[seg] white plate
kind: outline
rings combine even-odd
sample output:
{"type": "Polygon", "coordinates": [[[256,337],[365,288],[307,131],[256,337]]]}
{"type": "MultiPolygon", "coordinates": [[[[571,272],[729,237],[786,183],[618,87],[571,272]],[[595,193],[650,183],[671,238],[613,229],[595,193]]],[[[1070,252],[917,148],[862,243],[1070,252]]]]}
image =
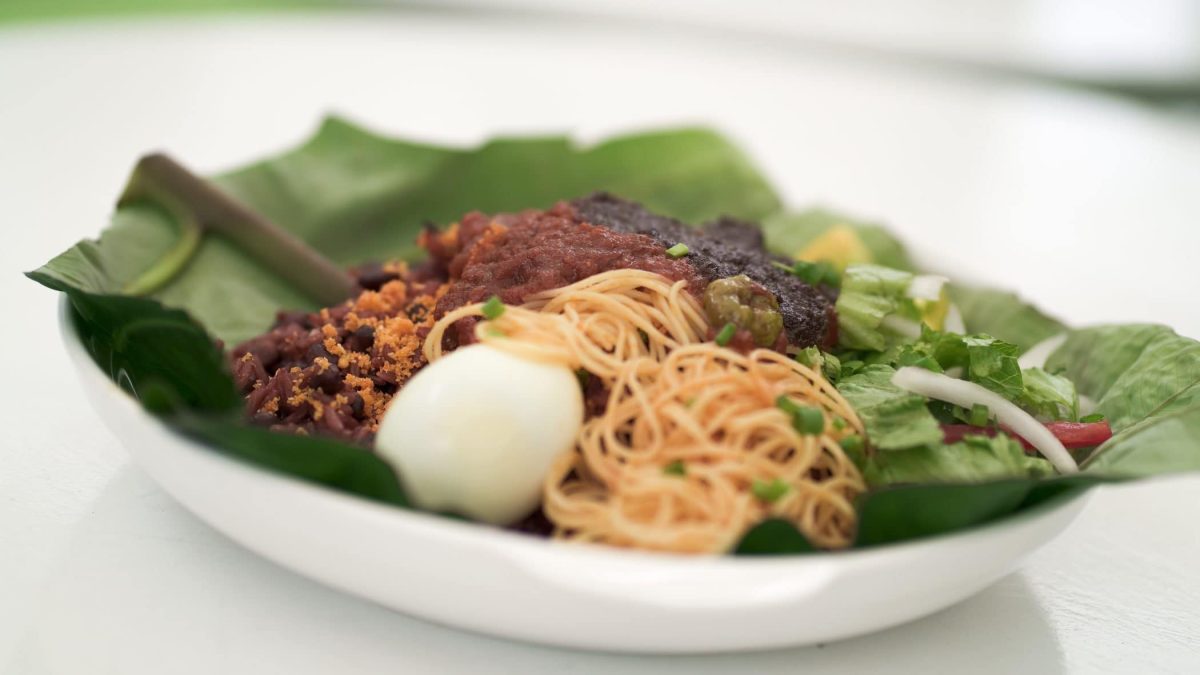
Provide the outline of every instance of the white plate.
{"type": "Polygon", "coordinates": [[[96,236],[138,153],[161,147],[208,174],[300,143],[326,111],[337,111],[390,136],[469,144],[499,133],[569,132],[588,140],[632,129],[692,122],[712,124],[741,142],[793,206],[823,203],[884,220],[907,240],[995,285],[1018,290],[1071,323],[1158,320],[1200,337],[1195,251],[1200,250],[1200,127],[1192,118],[1113,98],[958,73],[931,73],[885,58],[859,59],[745,33],[672,31],[668,18],[650,26],[524,16],[514,19],[461,12],[405,14],[294,14],[0,26],[0,149],[7,222],[28,224],[0,250],[0,293],[27,330],[6,331],[9,377],[25,384],[0,395],[10,428],[0,488],[0,662],[21,673],[413,672],[680,673],[757,672],[1099,672],[1195,672],[1200,621],[1200,538],[1183,536],[1200,516],[1200,482],[1194,477],[1097,490],[1076,527],[984,593],[931,619],[834,646],[719,658],[642,659],[578,654],[506,644],[391,617],[222,546],[207,526],[168,507],[105,432],[69,383],[72,369],[58,343],[29,339],[55,320],[46,291],[18,276],[81,238],[96,236]],[[23,654],[10,663],[8,646],[20,644],[23,654]],[[31,395],[56,405],[28,405],[31,395]]]}
{"type": "Polygon", "coordinates": [[[318,581],[408,613],[456,627],[516,639],[561,646],[639,653],[685,653],[756,649],[825,642],[876,631],[924,616],[967,598],[1014,569],[1023,557],[1060,533],[1083,509],[1085,498],[1037,510],[964,533],[857,552],[774,558],[693,557],[611,550],[596,546],[565,544],[381,505],[263,470],[222,455],[172,431],[144,411],[93,364],[70,320],[68,302],[62,301],[60,317],[65,344],[92,404],[144,470],[190,511],[247,548],[318,581]]]}

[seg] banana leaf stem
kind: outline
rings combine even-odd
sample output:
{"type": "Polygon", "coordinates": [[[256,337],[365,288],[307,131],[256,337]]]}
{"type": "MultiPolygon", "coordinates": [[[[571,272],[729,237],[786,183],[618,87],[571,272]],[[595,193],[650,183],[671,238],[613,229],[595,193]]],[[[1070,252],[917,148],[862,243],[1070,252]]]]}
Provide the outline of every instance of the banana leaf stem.
{"type": "Polygon", "coordinates": [[[123,292],[133,295],[145,295],[160,289],[181,273],[197,252],[205,234],[211,231],[222,235],[251,257],[284,279],[320,305],[333,305],[350,296],[355,282],[349,274],[297,237],[208,181],[197,176],[165,154],[155,153],[141,158],[119,202],[119,206],[140,201],[152,201],[167,211],[179,225],[180,235],[175,244],[153,264],[123,288],[123,292]]]}
{"type": "Polygon", "coordinates": [[[180,226],[180,236],[169,250],[150,267],[123,287],[122,294],[138,296],[147,295],[166,285],[182,271],[198,249],[203,237],[203,227],[198,221],[183,214],[179,214],[176,219],[180,226]]]}

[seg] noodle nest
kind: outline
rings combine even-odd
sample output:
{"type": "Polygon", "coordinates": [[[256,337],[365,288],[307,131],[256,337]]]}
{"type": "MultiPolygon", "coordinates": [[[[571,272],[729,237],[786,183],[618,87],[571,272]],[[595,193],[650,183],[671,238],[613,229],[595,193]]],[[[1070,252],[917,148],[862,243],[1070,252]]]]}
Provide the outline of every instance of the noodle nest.
{"type": "MultiPolygon", "coordinates": [[[[678,282],[638,270],[615,270],[533,296],[528,301],[476,326],[478,340],[532,360],[561,364],[599,379],[608,393],[605,411],[584,422],[574,448],[557,458],[544,480],[543,509],[558,538],[672,552],[719,553],[732,549],[749,528],[766,518],[782,518],[794,524],[816,547],[837,548],[849,545],[855,529],[854,498],[866,488],[860,473],[839,443],[844,437],[863,434],[862,422],[838,392],[819,372],[777,352],[760,348],[745,354],[706,341],[712,332],[699,302],[678,282]],[[780,400],[821,411],[820,433],[801,433],[780,400]]],[[[440,358],[446,330],[460,319],[484,316],[483,302],[449,312],[435,324],[424,345],[427,360],[440,358]]]]}

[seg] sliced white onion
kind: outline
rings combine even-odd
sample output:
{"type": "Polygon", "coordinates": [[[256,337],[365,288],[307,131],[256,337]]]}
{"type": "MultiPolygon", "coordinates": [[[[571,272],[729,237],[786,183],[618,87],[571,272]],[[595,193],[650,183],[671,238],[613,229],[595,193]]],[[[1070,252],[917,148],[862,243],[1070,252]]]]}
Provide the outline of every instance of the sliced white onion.
{"type": "Polygon", "coordinates": [[[920,338],[921,334],[921,324],[915,321],[893,314],[884,317],[879,326],[898,335],[914,340],[920,338]]]}
{"type": "Polygon", "coordinates": [[[944,286],[949,280],[947,277],[936,275],[918,275],[913,278],[908,287],[907,292],[908,297],[916,300],[937,301],[941,299],[941,293],[944,286]]]}
{"type": "Polygon", "coordinates": [[[1055,351],[1064,343],[1068,335],[1064,332],[1046,339],[1036,344],[1019,357],[1018,361],[1019,365],[1022,370],[1029,368],[1043,368],[1047,359],[1055,351]]]}
{"type": "Polygon", "coordinates": [[[917,367],[910,366],[898,369],[891,381],[897,387],[931,398],[944,401],[969,409],[978,404],[987,407],[990,415],[1034,446],[1062,475],[1078,472],[1078,466],[1064,446],[1047,428],[1026,412],[997,394],[977,384],[953,378],[917,367]]]}
{"type": "Polygon", "coordinates": [[[955,304],[952,303],[948,306],[946,314],[943,320],[943,331],[951,333],[966,334],[966,328],[961,313],[955,304]]]}

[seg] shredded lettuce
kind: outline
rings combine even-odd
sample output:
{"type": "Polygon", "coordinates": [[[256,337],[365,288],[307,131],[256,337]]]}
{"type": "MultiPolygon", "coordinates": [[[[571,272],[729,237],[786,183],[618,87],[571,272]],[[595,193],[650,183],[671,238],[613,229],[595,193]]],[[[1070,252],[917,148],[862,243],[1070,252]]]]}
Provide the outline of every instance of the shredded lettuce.
{"type": "Polygon", "coordinates": [[[868,366],[839,382],[838,389],[858,414],[864,425],[871,444],[875,449],[889,451],[940,443],[942,438],[940,426],[927,407],[925,397],[903,391],[890,382],[896,370],[887,365],[878,364],[868,366]]]}
{"type": "Polygon", "coordinates": [[[898,366],[916,365],[938,373],[961,369],[963,378],[981,385],[1015,402],[1020,401],[1025,389],[1019,364],[1017,346],[986,334],[966,335],[940,332],[925,328],[917,341],[896,348],[892,362],[898,366]]]}
{"type": "Polygon", "coordinates": [[[841,381],[837,387],[859,414],[875,452],[869,455],[855,455],[870,486],[877,487],[898,484],[942,482],[977,482],[1002,478],[1054,476],[1053,467],[1045,459],[1025,455],[1021,445],[1003,433],[994,438],[970,436],[956,443],[945,445],[939,422],[930,411],[925,397],[902,390],[890,383],[895,371],[891,366],[876,363],[841,381]]]}
{"type": "Polygon", "coordinates": [[[1024,390],[1017,403],[1032,414],[1044,420],[1064,420],[1079,421],[1079,395],[1073,382],[1064,376],[1052,374],[1041,368],[1027,368],[1022,371],[1024,390]]]}
{"type": "Polygon", "coordinates": [[[962,441],[951,444],[934,444],[886,453],[878,453],[867,460],[863,475],[871,487],[924,483],[973,483],[996,479],[1024,477],[1049,477],[1054,475],[1054,470],[1050,463],[1039,457],[1026,455],[1020,443],[1003,433],[994,437],[982,436],[967,436],[962,441]]]}
{"type": "Polygon", "coordinates": [[[840,359],[832,354],[823,352],[817,346],[810,346],[798,352],[794,357],[798,362],[811,368],[818,368],[826,379],[835,383],[840,377],[842,370],[840,359]]]}
{"type": "Polygon", "coordinates": [[[976,405],[984,406],[992,417],[1005,428],[1011,430],[1033,446],[1062,473],[1073,473],[1078,471],[1078,465],[1057,437],[1027,412],[998,394],[978,384],[936,373],[917,367],[907,367],[897,370],[892,383],[905,390],[962,407],[974,412],[976,405]]]}
{"type": "Polygon", "coordinates": [[[1015,402],[1022,396],[1024,388],[1021,370],[1017,360],[1018,348],[1014,345],[985,334],[964,336],[945,333],[937,334],[935,357],[944,368],[963,368],[967,380],[981,385],[1015,402]]]}
{"type": "MultiPolygon", "coordinates": [[[[1068,377],[1039,368],[1021,369],[1017,356],[1019,349],[1017,345],[983,334],[965,336],[935,331],[925,328],[920,339],[909,344],[899,346],[880,356],[879,360],[895,367],[918,366],[934,372],[961,373],[962,379],[979,384],[997,393],[1043,420],[1079,420],[1080,400],[1074,384],[1068,377]]],[[[944,411],[951,417],[969,422],[968,411],[944,411]]]]}
{"type": "Polygon", "coordinates": [[[842,281],[842,288],[835,306],[838,319],[839,343],[843,349],[853,349],[883,351],[887,349],[896,331],[889,331],[885,325],[885,319],[891,316],[915,319],[915,307],[906,294],[914,276],[910,273],[877,265],[850,265],[845,271],[842,281]]]}

